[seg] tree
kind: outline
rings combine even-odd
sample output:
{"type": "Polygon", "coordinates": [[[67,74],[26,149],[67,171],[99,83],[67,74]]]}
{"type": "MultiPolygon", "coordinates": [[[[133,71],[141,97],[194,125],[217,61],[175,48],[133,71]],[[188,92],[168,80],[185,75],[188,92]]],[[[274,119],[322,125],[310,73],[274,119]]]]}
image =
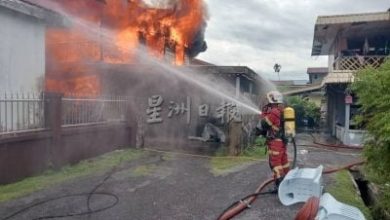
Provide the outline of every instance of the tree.
{"type": "MultiPolygon", "coordinates": [[[[380,204],[383,210],[390,212],[390,188],[388,185],[390,182],[390,59],[378,69],[374,69],[370,67],[358,72],[355,77],[355,81],[352,85],[351,88],[358,97],[358,102],[361,106],[361,115],[360,115],[354,119],[358,122],[364,122],[369,135],[365,142],[365,146],[364,155],[367,161],[366,169],[370,179],[380,185],[382,193],[381,192],[380,204]]],[[[379,212],[378,219],[383,217],[379,212]]]]}
{"type": "Polygon", "coordinates": [[[294,108],[295,112],[297,126],[301,127],[304,126],[303,120],[308,118],[311,117],[314,121],[314,123],[318,123],[320,119],[320,108],[315,105],[315,103],[310,101],[306,99],[304,99],[298,96],[287,97],[287,104],[293,108],[294,108]]]}

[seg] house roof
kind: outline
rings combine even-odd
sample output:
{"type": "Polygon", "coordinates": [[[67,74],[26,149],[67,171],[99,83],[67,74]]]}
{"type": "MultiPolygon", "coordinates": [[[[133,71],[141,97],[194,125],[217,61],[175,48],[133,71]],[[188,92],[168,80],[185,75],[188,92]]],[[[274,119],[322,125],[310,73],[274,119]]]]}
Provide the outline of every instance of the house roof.
{"type": "Polygon", "coordinates": [[[228,76],[235,76],[239,75],[244,76],[244,77],[250,79],[248,80],[253,80],[257,78],[258,77],[257,73],[250,68],[246,66],[226,66],[206,65],[190,65],[189,67],[192,69],[197,69],[201,70],[202,73],[211,74],[220,74],[228,76]]]}
{"type": "Polygon", "coordinates": [[[211,66],[215,66],[214,64],[207,62],[206,61],[194,58],[195,59],[191,59],[190,61],[190,65],[202,65],[211,66]]]}
{"type": "Polygon", "coordinates": [[[272,83],[277,86],[286,86],[291,87],[295,86],[299,87],[306,86],[308,82],[307,80],[271,80],[272,83]]]}
{"type": "Polygon", "coordinates": [[[293,86],[294,84],[294,80],[271,80],[272,83],[277,86],[293,86]]]}
{"type": "Polygon", "coordinates": [[[327,74],[329,71],[327,67],[310,67],[308,68],[307,69],[307,73],[310,74],[327,74]]]}
{"type": "Polygon", "coordinates": [[[322,84],[332,84],[345,83],[349,83],[353,82],[354,78],[354,73],[350,71],[332,71],[334,72],[330,72],[323,80],[322,84]]]}
{"type": "Polygon", "coordinates": [[[0,0],[0,8],[3,8],[16,12],[29,16],[36,18],[45,22],[46,24],[56,26],[65,26],[69,24],[68,20],[59,14],[55,12],[39,6],[26,1],[20,0],[0,0]]]}
{"type": "MultiPolygon", "coordinates": [[[[202,74],[214,74],[223,76],[232,77],[241,76],[250,80],[255,80],[259,77],[258,74],[248,67],[246,66],[227,66],[205,65],[190,65],[188,66],[176,66],[175,68],[181,69],[181,68],[185,69],[187,68],[191,70],[197,71],[197,73],[202,74]]],[[[121,72],[128,73],[129,71],[140,72],[144,72],[147,67],[148,71],[153,71],[153,69],[158,69],[158,67],[152,65],[132,64],[111,64],[100,62],[96,63],[92,63],[88,64],[92,67],[96,67],[100,70],[105,70],[102,72],[112,73],[116,73],[121,72]]]]}
{"type": "Polygon", "coordinates": [[[332,71],[322,80],[321,84],[314,85],[288,91],[284,92],[283,91],[283,95],[293,95],[310,92],[322,89],[322,88],[328,84],[342,84],[349,83],[353,82],[354,78],[354,73],[350,71],[332,71]]]}
{"type": "Polygon", "coordinates": [[[384,21],[388,21],[390,12],[388,11],[383,11],[385,12],[364,13],[350,14],[340,15],[322,16],[318,16],[317,20],[316,25],[325,24],[341,24],[352,23],[365,22],[384,21]]]}
{"type": "Polygon", "coordinates": [[[312,56],[321,55],[328,55],[331,53],[330,48],[334,45],[335,37],[341,35],[345,37],[351,36],[358,37],[360,36],[365,37],[369,35],[388,34],[390,35],[390,11],[385,12],[367,13],[355,14],[343,15],[323,16],[319,16],[317,19],[314,30],[314,35],[312,49],[312,56]]]}
{"type": "Polygon", "coordinates": [[[304,93],[310,92],[318,90],[321,90],[323,86],[323,84],[320,84],[316,85],[308,86],[301,88],[292,90],[284,92],[281,93],[286,96],[299,94],[304,93]]]}

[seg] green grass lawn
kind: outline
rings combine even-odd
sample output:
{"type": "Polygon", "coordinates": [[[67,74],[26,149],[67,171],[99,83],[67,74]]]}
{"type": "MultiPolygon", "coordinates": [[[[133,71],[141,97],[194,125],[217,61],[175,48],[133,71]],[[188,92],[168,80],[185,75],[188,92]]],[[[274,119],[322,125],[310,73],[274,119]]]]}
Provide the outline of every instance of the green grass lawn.
{"type": "Polygon", "coordinates": [[[365,205],[359,194],[358,196],[357,190],[354,186],[351,177],[348,170],[344,170],[335,174],[335,183],[329,186],[327,190],[334,198],[340,202],[353,206],[354,206],[361,210],[365,216],[367,220],[371,220],[372,218],[370,212],[370,211],[365,205]]]}
{"type": "Polygon", "coordinates": [[[142,165],[135,168],[132,172],[133,176],[135,177],[146,176],[152,174],[158,167],[156,165],[152,164],[150,165],[142,165]]]}
{"type": "MultiPolygon", "coordinates": [[[[12,199],[24,196],[33,192],[61,183],[65,181],[74,179],[78,177],[86,176],[100,172],[106,172],[123,162],[127,162],[141,157],[145,152],[132,149],[128,149],[124,150],[119,150],[111,152],[95,158],[82,161],[75,165],[71,166],[66,166],[58,171],[54,171],[50,170],[41,175],[33,177],[30,177],[18,182],[6,185],[0,185],[0,202],[3,202],[12,199]]],[[[141,174],[149,170],[144,169],[140,169],[137,173],[141,174]]]]}
{"type": "Polygon", "coordinates": [[[211,166],[211,172],[215,175],[220,175],[231,169],[236,167],[242,165],[257,161],[264,161],[266,157],[266,151],[265,142],[263,138],[258,138],[252,146],[246,148],[240,155],[235,157],[233,156],[227,156],[227,151],[226,147],[221,148],[216,154],[216,156],[212,158],[210,162],[211,166]]]}

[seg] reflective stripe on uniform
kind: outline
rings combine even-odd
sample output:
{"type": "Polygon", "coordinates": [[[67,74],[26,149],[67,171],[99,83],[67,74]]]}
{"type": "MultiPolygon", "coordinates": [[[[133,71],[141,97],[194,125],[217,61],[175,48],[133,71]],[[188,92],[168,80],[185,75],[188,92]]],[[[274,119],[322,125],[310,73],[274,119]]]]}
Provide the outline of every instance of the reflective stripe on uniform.
{"type": "Polygon", "coordinates": [[[280,178],[281,177],[280,172],[281,171],[283,171],[283,167],[281,166],[275,166],[273,169],[273,170],[275,174],[276,178],[280,178]]]}
{"type": "Polygon", "coordinates": [[[265,117],[265,120],[272,128],[273,129],[276,131],[279,131],[279,128],[272,123],[268,118],[269,117],[265,117]]]}
{"type": "Polygon", "coordinates": [[[270,155],[275,155],[275,156],[280,154],[280,152],[271,150],[268,151],[270,155]]]}

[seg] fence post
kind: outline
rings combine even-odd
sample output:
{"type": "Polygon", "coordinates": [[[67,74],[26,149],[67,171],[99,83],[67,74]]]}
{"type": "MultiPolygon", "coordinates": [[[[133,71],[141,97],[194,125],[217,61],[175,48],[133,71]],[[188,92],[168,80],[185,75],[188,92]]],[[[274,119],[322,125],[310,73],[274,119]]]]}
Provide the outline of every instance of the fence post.
{"type": "Polygon", "coordinates": [[[62,143],[61,139],[62,133],[62,100],[63,94],[49,92],[45,92],[44,96],[45,104],[45,128],[50,129],[51,133],[52,143],[49,147],[48,152],[48,163],[49,167],[55,168],[59,168],[61,164],[60,158],[62,149],[62,143]]]}

